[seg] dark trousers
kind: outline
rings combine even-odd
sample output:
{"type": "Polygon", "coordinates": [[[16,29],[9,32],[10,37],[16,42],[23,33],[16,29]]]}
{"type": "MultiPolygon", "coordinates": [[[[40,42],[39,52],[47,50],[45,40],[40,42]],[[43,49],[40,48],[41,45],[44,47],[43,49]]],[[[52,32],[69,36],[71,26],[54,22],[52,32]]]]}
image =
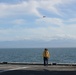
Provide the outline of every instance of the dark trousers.
{"type": "Polygon", "coordinates": [[[44,57],[44,66],[48,65],[48,58],[46,57],[44,57]]]}

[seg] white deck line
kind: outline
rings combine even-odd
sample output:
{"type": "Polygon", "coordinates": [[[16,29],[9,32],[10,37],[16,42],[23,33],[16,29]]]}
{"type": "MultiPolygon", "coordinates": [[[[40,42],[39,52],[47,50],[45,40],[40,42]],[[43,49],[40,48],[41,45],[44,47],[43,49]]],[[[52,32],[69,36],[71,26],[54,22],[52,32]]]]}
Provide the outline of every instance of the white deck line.
{"type": "Polygon", "coordinates": [[[30,68],[28,67],[17,67],[19,68],[7,69],[9,70],[0,71],[0,73],[10,71],[22,69],[30,68]]]}

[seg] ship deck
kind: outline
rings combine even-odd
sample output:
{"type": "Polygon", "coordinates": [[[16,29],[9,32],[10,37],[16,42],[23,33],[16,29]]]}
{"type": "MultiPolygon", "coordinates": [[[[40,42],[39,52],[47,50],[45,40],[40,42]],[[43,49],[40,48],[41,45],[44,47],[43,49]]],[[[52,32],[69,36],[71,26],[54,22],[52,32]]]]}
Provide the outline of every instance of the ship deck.
{"type": "Polygon", "coordinates": [[[27,64],[29,63],[9,63],[3,62],[5,63],[0,63],[0,75],[76,75],[76,64],[61,64],[63,63],[59,64],[53,63],[54,64],[50,64],[47,66],[42,65],[44,64],[33,63],[29,64],[31,63],[27,64]]]}

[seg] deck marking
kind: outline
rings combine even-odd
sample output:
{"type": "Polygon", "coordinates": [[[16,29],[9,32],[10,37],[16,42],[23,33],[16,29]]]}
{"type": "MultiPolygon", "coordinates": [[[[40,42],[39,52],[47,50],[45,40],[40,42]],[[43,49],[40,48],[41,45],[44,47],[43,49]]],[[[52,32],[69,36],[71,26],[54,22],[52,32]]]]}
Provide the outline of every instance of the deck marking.
{"type": "Polygon", "coordinates": [[[28,67],[17,67],[19,68],[8,69],[9,70],[0,71],[0,73],[5,72],[16,70],[23,69],[30,68],[28,67]]]}

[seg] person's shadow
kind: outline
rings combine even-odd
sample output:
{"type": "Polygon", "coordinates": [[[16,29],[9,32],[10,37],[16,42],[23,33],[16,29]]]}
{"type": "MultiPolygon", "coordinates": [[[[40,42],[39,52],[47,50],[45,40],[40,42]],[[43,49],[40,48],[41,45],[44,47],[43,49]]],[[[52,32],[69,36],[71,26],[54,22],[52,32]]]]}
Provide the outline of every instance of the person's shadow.
{"type": "Polygon", "coordinates": [[[16,70],[4,72],[0,73],[0,75],[76,75],[76,71],[50,71],[46,69],[42,69],[44,70],[16,70]]]}

